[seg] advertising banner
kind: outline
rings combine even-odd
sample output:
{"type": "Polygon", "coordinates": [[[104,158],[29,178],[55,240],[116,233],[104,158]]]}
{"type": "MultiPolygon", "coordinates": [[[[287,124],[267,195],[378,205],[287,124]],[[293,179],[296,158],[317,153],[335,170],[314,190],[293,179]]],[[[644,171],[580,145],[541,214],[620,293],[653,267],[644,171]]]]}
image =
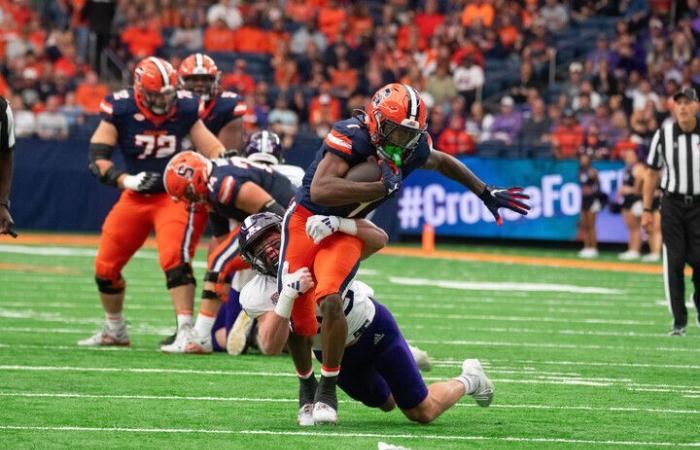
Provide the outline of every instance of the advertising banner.
{"type": "MultiPolygon", "coordinates": [[[[492,216],[477,196],[453,181],[435,172],[423,170],[417,171],[405,180],[399,198],[397,212],[401,235],[420,235],[424,222],[433,225],[438,236],[453,236],[519,239],[536,239],[569,241],[577,239],[577,226],[581,204],[581,190],[578,180],[578,162],[573,160],[562,161],[531,159],[485,159],[470,157],[461,160],[483,180],[491,185],[502,187],[521,186],[530,195],[532,208],[528,216],[524,217],[505,209],[501,210],[504,220],[504,226],[497,226],[492,216]]],[[[597,223],[598,239],[602,242],[627,242],[627,233],[621,216],[612,213],[606,208],[598,214],[597,223]]],[[[602,190],[614,201],[616,191],[621,184],[624,165],[620,162],[598,162],[593,165],[598,170],[602,190]]]]}

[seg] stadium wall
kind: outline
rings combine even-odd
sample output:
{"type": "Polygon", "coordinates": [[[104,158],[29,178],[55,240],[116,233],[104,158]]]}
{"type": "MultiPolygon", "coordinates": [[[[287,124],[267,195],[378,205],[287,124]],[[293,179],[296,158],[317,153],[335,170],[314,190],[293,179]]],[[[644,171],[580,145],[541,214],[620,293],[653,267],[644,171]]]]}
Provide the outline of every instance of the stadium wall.
{"type": "MultiPolygon", "coordinates": [[[[435,226],[437,236],[559,240],[568,241],[576,239],[576,225],[580,208],[580,189],[577,182],[577,165],[575,161],[493,159],[470,157],[462,160],[485,180],[500,186],[523,185],[532,198],[533,210],[526,219],[504,211],[505,226],[495,227],[491,216],[478,199],[455,183],[429,171],[418,171],[406,181],[400,194],[381,207],[372,218],[389,233],[392,239],[420,234],[424,222],[435,226]]],[[[56,231],[97,232],[118,195],[118,190],[100,184],[87,170],[87,140],[50,141],[35,139],[19,139],[15,154],[15,171],[12,193],[13,216],[20,229],[56,231]]],[[[600,242],[626,242],[627,234],[621,218],[604,210],[598,217],[598,232],[600,242]]],[[[620,184],[623,165],[617,162],[594,163],[600,172],[602,190],[612,195],[620,184]]],[[[309,139],[298,142],[288,154],[288,162],[306,167],[313,159],[318,142],[309,139]]],[[[117,151],[116,164],[122,164],[117,151]]]]}

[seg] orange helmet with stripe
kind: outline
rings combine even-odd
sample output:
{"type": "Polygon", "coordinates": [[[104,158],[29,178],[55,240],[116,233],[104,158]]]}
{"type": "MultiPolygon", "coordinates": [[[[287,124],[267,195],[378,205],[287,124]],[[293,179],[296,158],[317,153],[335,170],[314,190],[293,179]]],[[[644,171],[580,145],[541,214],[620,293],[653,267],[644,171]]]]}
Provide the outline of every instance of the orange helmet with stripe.
{"type": "Polygon", "coordinates": [[[207,55],[202,53],[196,53],[189,56],[183,60],[178,69],[178,76],[182,87],[187,90],[192,92],[201,97],[204,101],[208,101],[216,96],[219,90],[219,82],[221,73],[213,59],[207,55]]]}
{"type": "Polygon", "coordinates": [[[379,89],[371,99],[367,112],[366,121],[372,143],[377,146],[379,156],[390,160],[398,165],[410,158],[421,137],[426,133],[427,123],[427,108],[418,91],[407,84],[391,83],[379,89]]]}
{"type": "Polygon", "coordinates": [[[189,202],[200,203],[206,201],[208,193],[208,183],[212,168],[212,162],[200,154],[192,151],[185,151],[176,155],[171,159],[166,167],[164,174],[164,183],[166,191],[175,201],[184,200],[189,202]]]}
{"type": "Polygon", "coordinates": [[[137,65],[134,72],[134,89],[136,102],[142,110],[160,116],[169,114],[175,106],[177,81],[177,75],[174,69],[170,63],[162,59],[155,57],[147,57],[140,61],[137,65]]]}

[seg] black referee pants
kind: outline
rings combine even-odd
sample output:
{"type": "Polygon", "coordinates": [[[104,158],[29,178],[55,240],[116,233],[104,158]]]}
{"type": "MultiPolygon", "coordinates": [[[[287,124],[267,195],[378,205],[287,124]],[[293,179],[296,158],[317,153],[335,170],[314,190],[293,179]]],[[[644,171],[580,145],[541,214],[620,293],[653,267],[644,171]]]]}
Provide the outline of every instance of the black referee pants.
{"type": "Polygon", "coordinates": [[[700,200],[693,203],[687,203],[676,197],[670,197],[665,195],[662,200],[661,207],[661,223],[664,246],[664,277],[667,300],[669,301],[674,320],[674,327],[686,327],[688,320],[688,314],[685,302],[685,282],[684,271],[686,262],[693,268],[693,282],[695,290],[693,297],[696,311],[700,311],[700,200]]]}

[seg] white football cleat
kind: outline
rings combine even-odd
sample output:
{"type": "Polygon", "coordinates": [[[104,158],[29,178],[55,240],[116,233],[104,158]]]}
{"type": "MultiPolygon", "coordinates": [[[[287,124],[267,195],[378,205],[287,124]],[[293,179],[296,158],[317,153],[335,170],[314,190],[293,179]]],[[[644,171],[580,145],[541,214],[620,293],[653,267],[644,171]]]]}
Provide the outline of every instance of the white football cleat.
{"type": "Polygon", "coordinates": [[[227,338],[226,348],[228,355],[241,355],[245,349],[249,333],[253,326],[254,321],[246,312],[242,310],[237,317],[231,329],[227,338]]]}
{"type": "Polygon", "coordinates": [[[624,252],[619,254],[618,255],[618,259],[624,261],[630,261],[639,259],[641,255],[638,251],[632,250],[628,250],[624,252]]]}
{"type": "Polygon", "coordinates": [[[188,344],[191,340],[191,336],[193,332],[192,325],[185,325],[178,329],[175,339],[172,344],[162,345],[160,348],[162,352],[167,353],[173,354],[180,353],[186,353],[186,349],[188,344]]]}
{"type": "Polygon", "coordinates": [[[417,347],[409,345],[409,348],[414,359],[420,371],[426,372],[431,370],[432,364],[429,355],[424,351],[417,347]]]}
{"type": "Polygon", "coordinates": [[[210,354],[213,352],[213,348],[211,334],[204,336],[199,335],[196,330],[192,329],[190,334],[189,339],[185,347],[185,353],[190,354],[210,354]]]}
{"type": "Polygon", "coordinates": [[[298,425],[303,426],[312,426],[315,424],[313,415],[314,405],[311,403],[307,403],[300,408],[298,412],[297,421],[298,425]]]}
{"type": "Polygon", "coordinates": [[[102,329],[90,337],[79,341],[76,345],[86,347],[113,346],[130,346],[130,340],[127,331],[126,325],[114,330],[111,329],[105,324],[102,329]]]}
{"type": "Polygon", "coordinates": [[[466,378],[472,387],[473,392],[469,393],[480,407],[488,407],[492,402],[494,395],[494,388],[493,384],[486,375],[478,359],[466,359],[463,363],[461,377],[466,378]]]}
{"type": "Polygon", "coordinates": [[[318,425],[331,424],[337,424],[338,418],[337,410],[331,406],[325,403],[321,402],[316,402],[313,406],[313,412],[312,416],[313,418],[314,424],[318,425]]]}

